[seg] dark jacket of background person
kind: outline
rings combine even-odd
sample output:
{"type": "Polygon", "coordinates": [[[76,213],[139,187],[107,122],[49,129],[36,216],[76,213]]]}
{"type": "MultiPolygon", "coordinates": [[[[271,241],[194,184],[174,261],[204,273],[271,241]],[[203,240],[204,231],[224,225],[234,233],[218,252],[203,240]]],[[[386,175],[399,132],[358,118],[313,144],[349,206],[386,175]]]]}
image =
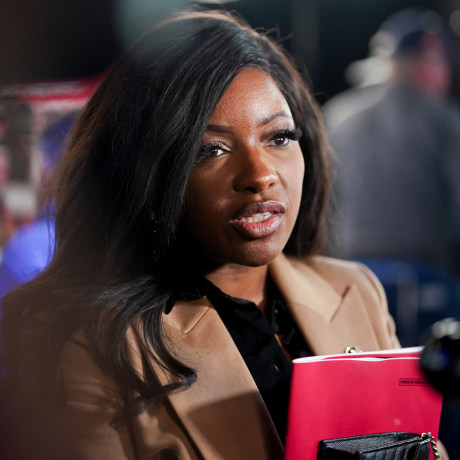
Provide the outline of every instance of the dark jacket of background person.
{"type": "Polygon", "coordinates": [[[451,70],[449,41],[440,19],[434,12],[415,8],[397,12],[385,21],[370,41],[371,56],[351,65],[362,84],[333,98],[324,107],[331,142],[338,160],[335,192],[337,212],[333,230],[336,239],[332,243],[332,251],[345,257],[360,258],[399,258],[427,264],[451,272],[460,273],[460,117],[457,108],[447,99],[451,82],[451,70]],[[380,77],[379,84],[366,86],[366,80],[376,83],[380,77]]]}
{"type": "Polygon", "coordinates": [[[453,108],[429,97],[416,88],[405,85],[391,87],[380,101],[353,115],[330,134],[330,140],[337,154],[339,163],[336,186],[337,209],[336,242],[338,253],[346,257],[396,257],[423,262],[452,271],[460,272],[460,120],[453,108]]]}

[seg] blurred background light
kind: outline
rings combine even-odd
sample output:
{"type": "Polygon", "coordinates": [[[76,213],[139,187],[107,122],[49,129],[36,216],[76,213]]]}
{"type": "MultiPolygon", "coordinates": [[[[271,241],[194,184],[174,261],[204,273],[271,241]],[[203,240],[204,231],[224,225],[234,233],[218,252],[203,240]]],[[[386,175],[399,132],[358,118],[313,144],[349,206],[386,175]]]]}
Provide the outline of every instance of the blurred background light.
{"type": "Polygon", "coordinates": [[[141,0],[115,0],[113,8],[114,14],[114,32],[122,47],[125,47],[138,37],[140,33],[152,26],[154,24],[164,19],[170,15],[175,11],[179,11],[187,8],[191,5],[189,0],[173,0],[163,1],[141,0]]]}
{"type": "Polygon", "coordinates": [[[449,24],[451,28],[451,29],[456,35],[460,36],[460,9],[456,9],[458,10],[453,11],[450,16],[449,19],[449,24]]]}

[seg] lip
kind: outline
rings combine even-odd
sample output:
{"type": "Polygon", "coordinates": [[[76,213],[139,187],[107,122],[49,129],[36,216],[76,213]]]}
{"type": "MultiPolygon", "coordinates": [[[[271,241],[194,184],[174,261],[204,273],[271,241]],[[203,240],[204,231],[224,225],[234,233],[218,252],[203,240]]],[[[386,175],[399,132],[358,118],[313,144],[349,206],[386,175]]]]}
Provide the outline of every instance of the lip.
{"type": "Polygon", "coordinates": [[[239,234],[248,239],[255,239],[267,237],[276,232],[284,218],[286,209],[283,203],[271,200],[258,203],[252,203],[244,207],[237,212],[234,218],[229,221],[229,223],[239,234]],[[263,215],[264,220],[260,222],[249,222],[245,219],[255,215],[263,215]]]}

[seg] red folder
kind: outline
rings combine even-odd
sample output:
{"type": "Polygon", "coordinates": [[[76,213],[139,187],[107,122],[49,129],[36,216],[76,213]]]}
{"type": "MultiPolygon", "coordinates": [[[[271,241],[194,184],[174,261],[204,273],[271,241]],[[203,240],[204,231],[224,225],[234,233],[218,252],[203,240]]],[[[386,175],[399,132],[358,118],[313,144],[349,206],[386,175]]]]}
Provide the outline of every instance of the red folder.
{"type": "Polygon", "coordinates": [[[322,356],[293,360],[293,369],[285,456],[285,460],[316,460],[318,443],[322,440],[349,436],[396,431],[405,431],[419,434],[429,432],[437,439],[442,405],[442,395],[429,385],[420,368],[420,347],[413,348],[354,354],[322,356]]]}

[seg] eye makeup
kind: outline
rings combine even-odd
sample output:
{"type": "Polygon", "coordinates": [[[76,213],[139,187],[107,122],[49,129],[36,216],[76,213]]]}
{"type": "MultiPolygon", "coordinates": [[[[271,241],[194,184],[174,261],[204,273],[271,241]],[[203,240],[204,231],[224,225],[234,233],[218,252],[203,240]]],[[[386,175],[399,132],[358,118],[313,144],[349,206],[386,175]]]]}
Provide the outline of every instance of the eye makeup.
{"type": "Polygon", "coordinates": [[[303,134],[300,128],[297,127],[293,129],[283,129],[275,130],[275,132],[270,133],[262,140],[267,140],[275,142],[276,146],[282,146],[287,145],[287,141],[291,141],[295,142],[300,140],[303,134]],[[284,142],[276,143],[276,142],[280,140],[284,140],[284,142]]]}

